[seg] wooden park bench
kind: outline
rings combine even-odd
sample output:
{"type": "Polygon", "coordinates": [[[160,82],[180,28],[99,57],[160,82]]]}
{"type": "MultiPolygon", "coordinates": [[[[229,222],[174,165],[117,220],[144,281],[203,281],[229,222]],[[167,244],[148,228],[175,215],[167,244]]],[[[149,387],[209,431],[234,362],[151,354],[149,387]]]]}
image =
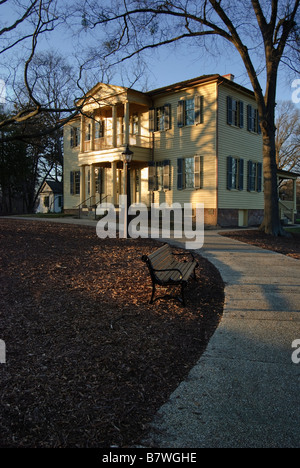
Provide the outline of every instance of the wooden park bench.
{"type": "MultiPolygon", "coordinates": [[[[181,296],[177,297],[182,304],[185,305],[184,290],[190,278],[192,277],[196,280],[196,275],[195,270],[198,264],[191,252],[188,252],[180,254],[174,254],[168,244],[167,243],[149,255],[148,256],[144,255],[142,259],[148,266],[153,285],[152,295],[150,300],[150,304],[154,303],[154,298],[156,287],[156,285],[165,286],[170,286],[181,285],[181,296]],[[191,261],[177,261],[174,255],[187,255],[188,253],[191,257],[191,261]]],[[[169,295],[163,297],[174,297],[169,295]]],[[[155,300],[159,299],[158,296],[155,300]]]]}

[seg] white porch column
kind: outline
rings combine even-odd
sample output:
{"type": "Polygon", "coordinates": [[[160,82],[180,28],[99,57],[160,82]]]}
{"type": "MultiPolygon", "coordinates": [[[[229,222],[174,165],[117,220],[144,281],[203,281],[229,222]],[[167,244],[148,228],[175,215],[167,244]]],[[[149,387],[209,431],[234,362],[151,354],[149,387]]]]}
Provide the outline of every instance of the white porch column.
{"type": "Polygon", "coordinates": [[[125,139],[124,143],[125,145],[129,144],[130,126],[130,115],[129,111],[130,111],[129,105],[129,101],[126,101],[124,105],[124,113],[125,119],[124,117],[125,133],[125,139]]]}
{"type": "Polygon", "coordinates": [[[82,204],[86,199],[86,188],[85,171],[85,166],[81,166],[80,169],[80,204],[82,204]]]}
{"type": "Polygon", "coordinates": [[[297,179],[293,179],[293,195],[294,209],[294,213],[298,212],[297,211],[297,179]]]}
{"type": "Polygon", "coordinates": [[[115,206],[117,205],[117,164],[116,162],[112,162],[111,164],[112,172],[112,199],[111,203],[115,206]]]}
{"type": "Polygon", "coordinates": [[[81,116],[81,120],[80,133],[80,151],[81,153],[84,152],[84,148],[85,134],[85,118],[82,114],[81,116]]]}
{"type": "Polygon", "coordinates": [[[116,105],[113,105],[112,108],[112,144],[115,149],[117,146],[117,109],[116,105]]]}
{"type": "Polygon", "coordinates": [[[95,188],[96,190],[95,181],[95,169],[93,165],[90,165],[90,188],[91,204],[95,204],[95,188]]]}

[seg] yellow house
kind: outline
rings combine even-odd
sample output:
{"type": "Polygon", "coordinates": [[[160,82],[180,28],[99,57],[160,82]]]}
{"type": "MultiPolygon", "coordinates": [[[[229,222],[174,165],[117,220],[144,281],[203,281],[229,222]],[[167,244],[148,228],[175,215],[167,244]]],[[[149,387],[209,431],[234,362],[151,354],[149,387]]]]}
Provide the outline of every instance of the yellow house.
{"type": "Polygon", "coordinates": [[[118,206],[120,194],[125,193],[124,172],[122,154],[127,145],[134,154],[130,167],[131,201],[143,203],[150,207],[151,203],[193,203],[205,203],[205,224],[215,226],[243,226],[258,225],[262,220],[264,207],[262,165],[262,141],[256,104],[253,92],[235,83],[232,75],[207,75],[147,92],[140,92],[128,88],[98,83],[90,92],[81,116],[64,126],[64,212],[91,211],[102,202],[108,202],[118,206]]]}

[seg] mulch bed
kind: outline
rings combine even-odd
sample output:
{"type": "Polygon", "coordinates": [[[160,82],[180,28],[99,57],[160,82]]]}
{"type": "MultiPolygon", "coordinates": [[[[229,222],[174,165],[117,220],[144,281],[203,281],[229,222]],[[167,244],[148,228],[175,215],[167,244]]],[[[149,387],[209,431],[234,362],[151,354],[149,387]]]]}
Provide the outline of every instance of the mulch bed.
{"type": "Polygon", "coordinates": [[[300,259],[300,233],[293,233],[288,237],[279,237],[271,236],[260,231],[255,229],[256,230],[246,230],[227,232],[222,233],[222,235],[235,239],[239,241],[251,244],[260,247],[264,249],[271,250],[291,257],[296,259],[300,259]]]}
{"type": "Polygon", "coordinates": [[[185,377],[204,351],[222,316],[224,300],[224,285],[218,272],[205,258],[199,257],[198,282],[192,282],[186,293],[187,305],[184,309],[177,301],[158,300],[153,306],[148,303],[152,288],[148,273],[141,257],[162,244],[148,239],[99,239],[93,228],[52,223],[1,219],[0,224],[0,269],[1,285],[0,308],[0,338],[6,342],[6,364],[0,364],[1,409],[0,418],[0,447],[48,447],[126,447],[136,445],[147,432],[148,426],[156,412],[185,377]]]}

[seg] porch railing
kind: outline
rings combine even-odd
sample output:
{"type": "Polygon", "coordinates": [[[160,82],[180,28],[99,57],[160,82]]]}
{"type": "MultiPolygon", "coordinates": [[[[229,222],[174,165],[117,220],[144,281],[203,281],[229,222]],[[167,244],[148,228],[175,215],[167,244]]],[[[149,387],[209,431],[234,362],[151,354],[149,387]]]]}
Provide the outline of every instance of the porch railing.
{"type": "Polygon", "coordinates": [[[282,220],[284,216],[285,217],[287,218],[294,224],[295,219],[294,206],[293,202],[284,202],[280,200],[279,201],[280,217],[282,220]]]}
{"type": "MultiPolygon", "coordinates": [[[[94,141],[93,148],[94,151],[99,151],[113,148],[113,139],[112,135],[108,135],[100,138],[96,138],[94,141]]],[[[129,146],[137,146],[145,148],[150,148],[150,137],[145,135],[141,135],[129,134],[129,146]]],[[[116,138],[116,147],[120,147],[125,145],[125,134],[118,134],[116,138]]],[[[83,149],[84,147],[84,152],[88,152],[92,150],[92,144],[91,140],[84,141],[83,149]]]]}

